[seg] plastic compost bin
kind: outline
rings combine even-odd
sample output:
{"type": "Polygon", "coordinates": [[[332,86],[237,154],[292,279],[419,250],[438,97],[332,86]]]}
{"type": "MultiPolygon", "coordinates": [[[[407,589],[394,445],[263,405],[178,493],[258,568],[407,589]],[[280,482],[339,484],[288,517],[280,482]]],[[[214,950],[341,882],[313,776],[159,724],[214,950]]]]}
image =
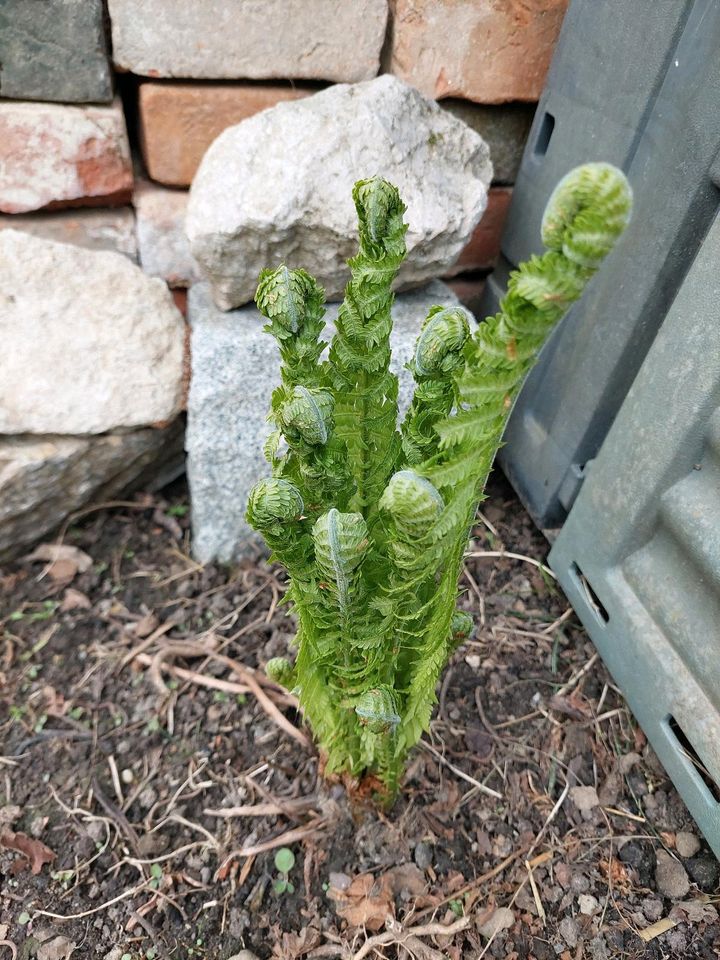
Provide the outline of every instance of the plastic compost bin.
{"type": "Polygon", "coordinates": [[[555,541],[549,560],[584,624],[709,843],[720,858],[720,218],[720,4],[715,0],[572,0],[523,159],[503,240],[501,265],[486,287],[484,309],[494,313],[509,269],[541,248],[538,236],[542,211],[553,186],[573,165],[590,160],[609,160],[625,170],[635,193],[633,219],[621,242],[546,346],[514,409],[500,456],[502,466],[538,525],[555,541]]]}

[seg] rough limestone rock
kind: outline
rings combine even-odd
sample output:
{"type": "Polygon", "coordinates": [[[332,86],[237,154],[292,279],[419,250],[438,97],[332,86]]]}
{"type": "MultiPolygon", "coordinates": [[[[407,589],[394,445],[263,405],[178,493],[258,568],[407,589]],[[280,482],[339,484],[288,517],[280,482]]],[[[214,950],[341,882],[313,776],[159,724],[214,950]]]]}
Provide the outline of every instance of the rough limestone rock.
{"type": "MultiPolygon", "coordinates": [[[[243,519],[248,494],[255,481],[271,473],[261,449],[270,429],[266,421],[272,391],[279,378],[279,356],[274,338],[262,331],[265,321],[253,305],[225,314],[214,307],[207,284],[198,284],[189,290],[188,315],[192,329],[193,370],[188,401],[188,425],[187,429],[188,477],[192,495],[193,553],[200,562],[229,561],[258,547],[259,539],[243,519]]],[[[410,358],[423,319],[433,304],[452,305],[458,302],[447,286],[437,280],[419,290],[397,296],[393,312],[393,369],[400,379],[400,408],[403,415],[409,404],[413,389],[411,374],[403,366],[410,358]]],[[[326,340],[332,337],[338,304],[328,306],[326,340]]]]}
{"type": "Polygon", "coordinates": [[[194,255],[207,274],[217,306],[227,310],[252,300],[259,269],[285,261],[291,266],[304,266],[325,288],[329,300],[341,298],[349,273],[345,262],[356,250],[356,215],[350,194],[355,181],[379,173],[397,185],[407,206],[409,256],[400,273],[399,288],[411,286],[441,275],[463,249],[484,211],[492,172],[487,145],[478,134],[404,83],[388,75],[363,84],[334,86],[313,96],[264,111],[223,132],[207,151],[192,185],[186,226],[194,255]]]}
{"type": "Polygon", "coordinates": [[[0,102],[0,141],[1,146],[0,181],[0,212],[14,214],[55,206],[105,205],[128,202],[133,184],[129,147],[122,106],[119,100],[108,106],[78,106],[6,100],[0,102]]]}
{"type": "Polygon", "coordinates": [[[299,78],[352,82],[377,75],[388,15],[387,0],[293,0],[142,0],[109,0],[114,59],[119,69],[150,77],[165,77],[246,79],[299,78]]]}
{"type": "Polygon", "coordinates": [[[98,433],[119,427],[143,426],[172,419],[181,408],[184,337],[184,323],[164,282],[147,276],[124,256],[112,252],[87,250],[34,237],[12,229],[0,231],[0,400],[0,434],[43,433],[85,434],[98,433]]]}
{"type": "Polygon", "coordinates": [[[137,220],[137,237],[141,265],[148,275],[161,278],[173,287],[188,287],[201,279],[201,272],[191,253],[185,230],[185,223],[188,195],[185,191],[172,190],[146,182],[136,184],[134,199],[137,220]]]}
{"type": "Polygon", "coordinates": [[[135,263],[138,259],[138,249],[135,227],[135,216],[132,207],[120,207],[111,209],[81,209],[34,213],[25,215],[0,215],[0,230],[15,229],[41,238],[74,245],[93,250],[111,250],[125,255],[135,263]]]}
{"type": "Polygon", "coordinates": [[[148,483],[150,478],[179,463],[182,453],[182,427],[178,420],[168,428],[106,434],[100,437],[0,437],[0,561],[4,561],[24,552],[33,543],[51,533],[73,512],[92,502],[107,500],[136,485],[148,483]]]}
{"type": "Polygon", "coordinates": [[[107,102],[112,99],[112,76],[106,48],[102,0],[14,0],[0,4],[0,96],[19,99],[70,102],[107,102]]]}

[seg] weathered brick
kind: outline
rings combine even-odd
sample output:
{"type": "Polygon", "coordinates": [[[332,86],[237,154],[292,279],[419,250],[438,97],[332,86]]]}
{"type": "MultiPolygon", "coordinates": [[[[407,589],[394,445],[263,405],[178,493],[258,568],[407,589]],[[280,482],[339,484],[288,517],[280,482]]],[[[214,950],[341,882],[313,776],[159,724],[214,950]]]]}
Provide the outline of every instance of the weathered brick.
{"type": "Polygon", "coordinates": [[[131,207],[119,207],[112,209],[80,209],[34,213],[23,215],[0,215],[0,230],[14,229],[42,238],[95,250],[111,250],[124,254],[136,263],[138,258],[134,213],[131,207]]]}
{"type": "Polygon", "coordinates": [[[109,0],[114,60],[118,67],[144,76],[161,77],[231,79],[268,79],[285,77],[353,82],[377,75],[388,15],[387,0],[294,0],[232,0],[109,0]]]}
{"type": "Polygon", "coordinates": [[[535,111],[535,104],[516,103],[501,105],[483,105],[460,99],[447,99],[440,102],[441,107],[460,119],[481,135],[488,145],[493,166],[493,184],[514,184],[519,167],[535,111]]]}
{"type": "Polygon", "coordinates": [[[393,18],[390,70],[428,95],[437,98],[460,97],[482,103],[500,103],[514,100],[531,101],[539,98],[568,0],[525,0],[521,3],[492,0],[390,0],[393,18]]]}
{"type": "Polygon", "coordinates": [[[495,264],[500,252],[501,237],[512,195],[512,189],[507,187],[492,187],[488,195],[488,204],[481,220],[475,229],[470,240],[455,263],[448,272],[446,276],[455,276],[462,273],[474,271],[489,271],[495,264]]]}
{"type": "Polygon", "coordinates": [[[169,186],[189,186],[206,149],[224,129],[282,101],[297,99],[314,92],[311,88],[276,84],[220,84],[216,85],[158,82],[141,84],[139,94],[140,129],[143,156],[148,173],[152,179],[169,186]]]}
{"type": "Polygon", "coordinates": [[[19,101],[0,101],[0,213],[22,213],[45,208],[90,205],[109,205],[129,202],[133,183],[130,156],[124,117],[120,101],[116,100],[111,106],[77,106],[19,101]]]}
{"type": "Polygon", "coordinates": [[[190,251],[189,242],[185,233],[185,219],[188,197],[187,191],[170,189],[140,180],[135,187],[134,198],[137,220],[137,234],[140,262],[143,269],[147,274],[164,279],[170,287],[187,287],[202,278],[199,268],[190,251]]]}
{"type": "Polygon", "coordinates": [[[11,0],[0,5],[0,96],[26,100],[41,100],[67,102],[109,102],[112,98],[112,76],[106,48],[102,0],[11,0]]]}

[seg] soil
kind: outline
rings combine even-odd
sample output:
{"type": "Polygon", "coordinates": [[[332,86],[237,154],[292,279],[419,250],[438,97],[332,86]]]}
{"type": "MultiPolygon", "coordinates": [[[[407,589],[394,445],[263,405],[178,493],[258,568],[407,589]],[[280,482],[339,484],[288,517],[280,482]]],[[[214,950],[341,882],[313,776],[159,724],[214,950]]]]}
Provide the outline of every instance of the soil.
{"type": "Polygon", "coordinates": [[[0,958],[132,960],[163,958],[226,960],[247,949],[260,958],[336,957],[497,958],[708,958],[720,956],[720,926],[716,909],[719,868],[552,577],[533,563],[547,555],[547,545],[501,476],[493,479],[471,552],[512,551],[526,559],[479,557],[468,559],[464,603],[476,618],[477,634],[457,652],[443,679],[432,728],[410,762],[400,798],[390,814],[376,809],[355,785],[323,782],[292,699],[262,677],[263,663],[286,652],[293,634],[281,572],[257,558],[232,567],[200,566],[190,559],[188,495],[181,481],[165,492],[90,512],[65,531],[59,560],[44,550],[0,570],[0,923],[0,958]]]}

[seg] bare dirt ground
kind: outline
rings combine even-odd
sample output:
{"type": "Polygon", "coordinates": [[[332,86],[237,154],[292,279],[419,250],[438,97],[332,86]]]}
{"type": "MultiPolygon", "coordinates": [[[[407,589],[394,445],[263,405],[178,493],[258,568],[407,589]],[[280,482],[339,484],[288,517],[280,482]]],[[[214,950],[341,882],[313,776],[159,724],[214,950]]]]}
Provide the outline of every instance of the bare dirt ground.
{"type": "Polygon", "coordinates": [[[501,477],[494,479],[471,552],[512,551],[527,559],[469,558],[464,603],[476,618],[477,636],[459,650],[444,677],[433,727],[412,759],[397,806],[386,815],[341,784],[318,779],[318,762],[290,697],[262,677],[267,658],[285,653],[293,634],[280,573],[262,562],[201,569],[189,557],[187,492],[181,482],[161,496],[139,495],[131,501],[87,514],[64,532],[62,557],[50,563],[44,549],[0,572],[0,960],[87,958],[103,960],[227,960],[246,948],[261,958],[492,958],[551,960],[720,956],[719,868],[552,578],[532,562],[545,558],[547,545],[501,477]],[[274,858],[280,849],[292,851],[295,861],[280,874],[274,858]]]}

